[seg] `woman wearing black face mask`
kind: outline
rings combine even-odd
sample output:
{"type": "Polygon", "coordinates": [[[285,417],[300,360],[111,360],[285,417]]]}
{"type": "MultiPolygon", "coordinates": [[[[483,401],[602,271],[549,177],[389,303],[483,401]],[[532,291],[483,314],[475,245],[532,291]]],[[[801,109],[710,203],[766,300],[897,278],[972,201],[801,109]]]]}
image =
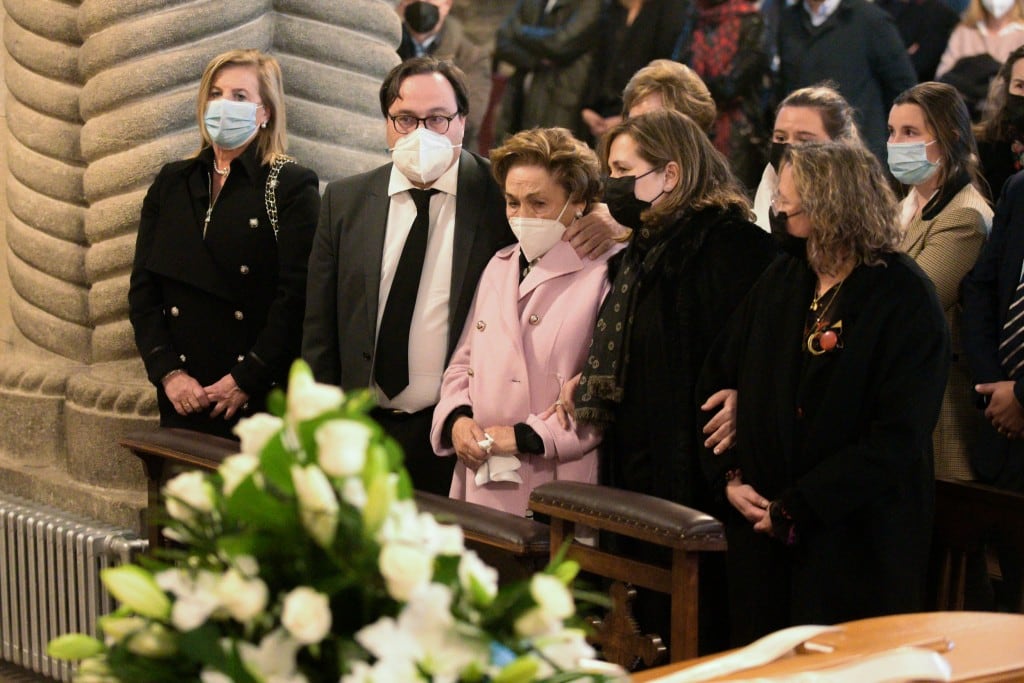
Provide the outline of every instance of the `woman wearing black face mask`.
{"type": "Polygon", "coordinates": [[[1000,69],[990,89],[990,94],[984,108],[986,114],[981,123],[974,128],[982,171],[989,188],[993,204],[998,200],[1003,186],[1008,178],[1024,168],[1024,46],[1012,52],[1000,69]]]}
{"type": "Polygon", "coordinates": [[[713,347],[700,378],[698,399],[726,387],[738,388],[735,445],[723,453],[705,452],[702,462],[721,504],[713,510],[725,524],[729,550],[726,558],[734,644],[745,643],[767,633],[799,623],[835,623],[864,617],[922,610],[933,498],[932,435],[946,383],[950,351],[949,329],[931,281],[910,257],[898,251],[899,232],[895,197],[876,158],[863,147],[831,142],[794,145],[783,157],[773,222],[788,235],[788,254],[777,259],[754,286],[713,347]]]}

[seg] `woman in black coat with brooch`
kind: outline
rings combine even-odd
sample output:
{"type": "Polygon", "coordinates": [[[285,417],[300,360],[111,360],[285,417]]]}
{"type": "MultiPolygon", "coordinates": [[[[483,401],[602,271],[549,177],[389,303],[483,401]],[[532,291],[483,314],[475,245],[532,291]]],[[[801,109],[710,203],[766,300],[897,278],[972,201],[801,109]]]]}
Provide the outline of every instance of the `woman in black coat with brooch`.
{"type": "Polygon", "coordinates": [[[307,263],[319,210],[318,176],[286,156],[284,93],[280,67],[274,58],[254,50],[235,50],[217,56],[205,67],[196,106],[203,145],[195,157],[165,165],[144,198],[129,292],[129,315],[149,379],[156,385],[161,426],[185,428],[228,437],[240,416],[263,409],[268,390],[285,382],[290,364],[300,353],[307,263]]]}
{"type": "Polygon", "coordinates": [[[922,609],[934,494],[931,435],[937,421],[950,361],[949,331],[932,282],[909,257],[899,252],[896,200],[876,159],[862,147],[835,143],[808,143],[790,147],[784,157],[772,213],[773,231],[784,239],[786,249],[755,285],[713,349],[701,377],[701,396],[730,386],[738,389],[735,446],[721,455],[705,452],[704,469],[716,492],[728,501],[720,510],[729,546],[727,557],[732,632],[736,645],[796,623],[830,623],[922,609]]]}

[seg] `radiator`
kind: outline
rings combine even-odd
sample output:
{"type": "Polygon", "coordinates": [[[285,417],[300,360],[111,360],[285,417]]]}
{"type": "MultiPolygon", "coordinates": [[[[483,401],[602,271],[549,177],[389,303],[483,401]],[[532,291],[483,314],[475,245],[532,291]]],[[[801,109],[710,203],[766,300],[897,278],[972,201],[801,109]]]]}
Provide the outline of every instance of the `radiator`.
{"type": "Polygon", "coordinates": [[[100,582],[99,573],[103,568],[129,562],[149,544],[132,533],[0,492],[0,639],[2,643],[1,659],[58,680],[70,681],[73,672],[71,664],[50,658],[45,653],[47,643],[54,637],[72,632],[96,635],[97,618],[115,609],[115,603],[100,582]]]}

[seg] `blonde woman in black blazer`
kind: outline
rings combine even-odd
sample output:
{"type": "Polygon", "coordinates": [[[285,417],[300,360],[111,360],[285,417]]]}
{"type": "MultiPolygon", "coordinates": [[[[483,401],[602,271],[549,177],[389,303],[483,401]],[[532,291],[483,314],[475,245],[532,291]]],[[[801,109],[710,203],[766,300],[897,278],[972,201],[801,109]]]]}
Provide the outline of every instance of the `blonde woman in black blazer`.
{"type": "Polygon", "coordinates": [[[143,203],[129,294],[130,318],[149,379],[156,385],[161,426],[185,428],[228,437],[240,416],[263,409],[267,392],[285,381],[290,364],[300,353],[307,264],[319,208],[317,175],[286,157],[284,96],[280,69],[275,59],[254,50],[235,50],[215,57],[204,70],[196,108],[203,145],[195,157],[166,165],[158,174],[143,203]]]}

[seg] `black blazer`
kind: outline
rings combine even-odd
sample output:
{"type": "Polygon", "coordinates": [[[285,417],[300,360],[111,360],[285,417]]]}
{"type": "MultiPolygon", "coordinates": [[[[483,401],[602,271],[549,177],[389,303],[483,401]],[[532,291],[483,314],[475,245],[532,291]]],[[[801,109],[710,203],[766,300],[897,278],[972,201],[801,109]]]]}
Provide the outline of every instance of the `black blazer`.
{"type": "MultiPolygon", "coordinates": [[[[1004,324],[1017,287],[1021,280],[1021,270],[1024,263],[1024,173],[1016,173],[1005,183],[996,207],[991,234],[972,270],[963,282],[962,345],[974,383],[998,382],[1009,379],[998,358],[998,349],[1004,324]]],[[[1018,455],[1016,465],[1007,461],[1012,451],[1021,454],[1024,444],[1000,437],[986,420],[979,435],[980,440],[971,453],[972,464],[982,481],[1024,490],[1024,472],[1018,455]],[[1015,475],[1003,470],[1006,464],[1013,466],[1015,475]]],[[[1018,400],[1024,404],[1024,380],[1018,380],[1013,389],[1018,400]]]]}
{"type": "Polygon", "coordinates": [[[231,373],[240,388],[251,396],[251,409],[262,409],[261,399],[275,383],[284,383],[290,364],[299,355],[307,262],[319,207],[318,178],[313,171],[293,163],[283,165],[276,189],[279,229],[276,241],[265,207],[265,187],[270,168],[261,164],[254,144],[231,165],[231,172],[214,205],[205,240],[202,229],[210,200],[211,149],[204,150],[198,157],[168,164],[162,169],[144,198],[129,291],[129,315],[150,382],[157,386],[162,424],[223,433],[229,428],[221,417],[207,425],[206,415],[178,416],[164,395],[160,379],[170,371],[181,367],[206,386],[231,373]]]}
{"type": "MultiPolygon", "coordinates": [[[[346,390],[369,386],[376,333],[381,265],[390,200],[387,192],[392,163],[366,173],[332,182],[324,192],[319,223],[310,258],[302,356],[310,365],[318,381],[339,385],[346,390]]],[[[459,168],[448,327],[448,358],[455,348],[483,269],[498,249],[514,241],[505,213],[503,196],[490,174],[489,163],[481,157],[463,150],[459,168]]]]}

